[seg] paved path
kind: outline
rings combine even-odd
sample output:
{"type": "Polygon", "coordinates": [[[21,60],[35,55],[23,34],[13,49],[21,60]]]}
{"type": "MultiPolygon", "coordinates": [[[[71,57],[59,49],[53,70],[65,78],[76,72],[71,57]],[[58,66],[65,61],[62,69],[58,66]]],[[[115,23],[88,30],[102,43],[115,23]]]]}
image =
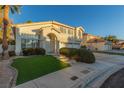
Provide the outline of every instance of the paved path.
{"type": "Polygon", "coordinates": [[[10,64],[10,61],[8,60],[3,60],[5,61],[0,61],[0,88],[6,88],[10,87],[10,84],[13,78],[13,74],[11,69],[10,69],[8,65],[10,64]]]}
{"type": "Polygon", "coordinates": [[[111,50],[106,52],[109,52],[120,53],[124,53],[124,49],[122,50],[111,50]]]}

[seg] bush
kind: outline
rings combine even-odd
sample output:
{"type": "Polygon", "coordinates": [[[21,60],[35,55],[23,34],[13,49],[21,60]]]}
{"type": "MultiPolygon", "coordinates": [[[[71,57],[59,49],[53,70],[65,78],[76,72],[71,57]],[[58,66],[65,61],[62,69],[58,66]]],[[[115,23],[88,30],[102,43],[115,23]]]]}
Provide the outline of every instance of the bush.
{"type": "Polygon", "coordinates": [[[92,51],[89,50],[84,48],[77,49],[75,48],[61,48],[59,51],[61,55],[63,55],[70,58],[73,58],[74,60],[86,63],[94,63],[95,61],[95,57],[92,52],[92,51]]]}
{"type": "Polygon", "coordinates": [[[77,49],[75,48],[61,48],[59,51],[60,54],[70,58],[72,58],[72,57],[77,55],[77,49]]]}
{"type": "Polygon", "coordinates": [[[68,56],[69,52],[69,49],[67,48],[63,48],[59,49],[59,52],[61,55],[68,56]]]}
{"type": "Polygon", "coordinates": [[[86,49],[87,48],[86,45],[84,45],[80,47],[86,49]]]}
{"type": "Polygon", "coordinates": [[[36,55],[42,55],[40,54],[45,55],[45,49],[41,48],[35,48],[35,51],[36,55]]]}
{"type": "Polygon", "coordinates": [[[24,56],[35,55],[45,55],[45,49],[41,48],[25,48],[27,49],[23,49],[23,51],[22,51],[24,56]]]}
{"type": "Polygon", "coordinates": [[[11,45],[15,45],[15,40],[12,40],[8,41],[8,44],[11,45]]]}
{"type": "Polygon", "coordinates": [[[15,51],[10,51],[8,52],[10,57],[15,56],[16,55],[15,51]]]}
{"type": "Polygon", "coordinates": [[[94,63],[95,61],[95,57],[93,53],[92,52],[92,51],[85,49],[79,49],[79,55],[78,53],[79,57],[79,61],[81,62],[88,63],[94,63]]]}

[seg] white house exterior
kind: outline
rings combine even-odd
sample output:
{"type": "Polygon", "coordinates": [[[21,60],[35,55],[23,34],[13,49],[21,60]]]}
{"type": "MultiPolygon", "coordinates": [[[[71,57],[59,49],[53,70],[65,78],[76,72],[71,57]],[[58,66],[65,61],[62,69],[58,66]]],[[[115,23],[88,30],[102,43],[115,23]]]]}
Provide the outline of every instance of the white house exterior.
{"type": "Polygon", "coordinates": [[[22,51],[23,48],[34,48],[36,47],[43,48],[45,49],[47,53],[58,53],[58,50],[63,47],[79,48],[81,43],[84,31],[83,27],[74,27],[70,26],[54,21],[49,21],[45,22],[30,23],[18,24],[12,26],[15,28],[16,36],[16,40],[15,51],[17,55],[20,55],[22,51]]]}

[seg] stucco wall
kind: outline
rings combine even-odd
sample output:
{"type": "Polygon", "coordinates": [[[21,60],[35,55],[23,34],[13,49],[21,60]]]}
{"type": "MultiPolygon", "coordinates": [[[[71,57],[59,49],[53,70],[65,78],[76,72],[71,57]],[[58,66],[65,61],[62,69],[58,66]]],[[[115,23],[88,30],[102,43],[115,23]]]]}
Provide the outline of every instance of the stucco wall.
{"type": "Polygon", "coordinates": [[[98,43],[89,43],[87,44],[88,48],[92,50],[96,50],[96,48],[101,51],[107,50],[111,50],[111,48],[112,50],[111,45],[105,45],[105,42],[100,42],[98,43]]]}
{"type": "Polygon", "coordinates": [[[21,49],[22,49],[21,46],[21,38],[23,38],[22,35],[24,34],[28,34],[32,36],[32,35],[36,35],[37,32],[41,32],[41,36],[40,41],[41,39],[41,46],[39,47],[42,47],[46,49],[48,51],[50,51],[49,42],[48,38],[49,40],[48,34],[54,34],[56,37],[58,42],[59,48],[56,49],[58,49],[64,47],[69,47],[78,48],[80,47],[80,43],[79,45],[71,44],[68,43],[75,43],[80,40],[82,39],[82,33],[85,31],[82,31],[80,27],[76,27],[78,28],[76,30],[75,27],[71,27],[64,25],[63,24],[54,22],[55,23],[51,22],[44,22],[42,23],[36,23],[22,24],[16,25],[16,47],[15,51],[16,49],[16,54],[19,55],[20,55],[21,49]],[[61,25],[62,26],[66,29],[66,33],[62,33],[62,31],[60,29],[61,25]],[[68,29],[72,29],[70,30],[73,31],[73,34],[69,34],[68,29]],[[79,37],[79,30],[81,34],[81,35],[80,39],[79,37]],[[76,36],[76,40],[75,38],[76,36]],[[69,44],[66,44],[67,43],[69,44]]]}

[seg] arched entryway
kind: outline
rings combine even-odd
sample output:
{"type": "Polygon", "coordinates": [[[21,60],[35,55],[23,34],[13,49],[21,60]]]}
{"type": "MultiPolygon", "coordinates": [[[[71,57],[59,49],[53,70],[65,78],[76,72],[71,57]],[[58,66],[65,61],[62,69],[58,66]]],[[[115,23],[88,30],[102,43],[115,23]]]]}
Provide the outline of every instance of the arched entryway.
{"type": "Polygon", "coordinates": [[[55,34],[51,33],[50,32],[47,36],[48,46],[49,49],[48,50],[49,53],[57,53],[59,45],[59,43],[55,34]]]}

